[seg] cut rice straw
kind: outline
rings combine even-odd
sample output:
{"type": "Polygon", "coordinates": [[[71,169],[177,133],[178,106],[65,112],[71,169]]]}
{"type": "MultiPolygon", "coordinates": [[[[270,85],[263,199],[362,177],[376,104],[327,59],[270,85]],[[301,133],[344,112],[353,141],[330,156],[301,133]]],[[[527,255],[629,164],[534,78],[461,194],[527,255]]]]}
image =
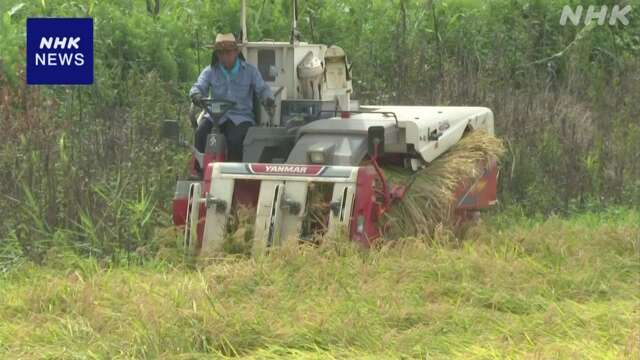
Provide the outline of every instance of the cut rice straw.
{"type": "Polygon", "coordinates": [[[409,190],[403,199],[392,207],[390,211],[386,213],[383,220],[386,239],[395,239],[416,236],[431,236],[437,227],[454,225],[452,220],[454,201],[454,194],[461,182],[474,179],[481,175],[485,164],[492,159],[497,159],[504,153],[505,149],[501,140],[483,131],[477,130],[468,133],[456,144],[444,154],[416,173],[406,169],[395,167],[384,167],[385,174],[390,181],[397,184],[410,184],[409,190]]]}

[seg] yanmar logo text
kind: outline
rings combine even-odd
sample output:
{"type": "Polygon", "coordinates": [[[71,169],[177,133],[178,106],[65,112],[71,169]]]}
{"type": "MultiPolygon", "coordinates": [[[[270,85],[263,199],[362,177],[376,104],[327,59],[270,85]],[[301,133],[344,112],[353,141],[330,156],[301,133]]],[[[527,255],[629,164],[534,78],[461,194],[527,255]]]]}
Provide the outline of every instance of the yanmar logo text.
{"type": "Polygon", "coordinates": [[[92,84],[94,79],[93,70],[93,19],[89,18],[27,18],[27,84],[92,84]]]}
{"type": "Polygon", "coordinates": [[[276,173],[281,173],[302,174],[306,174],[307,170],[307,168],[303,166],[266,166],[265,168],[265,172],[276,173]]]}
{"type": "Polygon", "coordinates": [[[314,165],[279,165],[257,164],[250,164],[249,167],[251,172],[255,174],[262,174],[285,175],[294,175],[317,176],[324,170],[324,166],[314,165]]]}

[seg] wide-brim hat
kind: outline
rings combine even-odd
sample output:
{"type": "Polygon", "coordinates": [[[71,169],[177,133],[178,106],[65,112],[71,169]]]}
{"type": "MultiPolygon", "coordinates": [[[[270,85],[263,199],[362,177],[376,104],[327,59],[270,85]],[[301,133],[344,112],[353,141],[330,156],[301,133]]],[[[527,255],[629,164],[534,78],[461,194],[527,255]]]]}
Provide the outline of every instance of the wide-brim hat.
{"type": "Polygon", "coordinates": [[[216,36],[215,43],[206,45],[207,48],[211,48],[215,50],[230,50],[242,48],[243,44],[239,44],[236,40],[235,36],[231,33],[226,33],[224,34],[217,34],[216,36]]]}

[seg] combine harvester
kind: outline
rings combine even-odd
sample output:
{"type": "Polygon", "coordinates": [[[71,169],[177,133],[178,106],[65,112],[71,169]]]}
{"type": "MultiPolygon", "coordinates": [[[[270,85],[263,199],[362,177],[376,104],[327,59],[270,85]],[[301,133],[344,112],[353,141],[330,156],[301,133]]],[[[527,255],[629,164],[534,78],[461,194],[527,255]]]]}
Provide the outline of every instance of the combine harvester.
{"type": "MultiPolygon", "coordinates": [[[[295,9],[290,42],[250,42],[246,40],[245,4],[242,0],[242,52],[247,61],[257,67],[276,97],[277,111],[271,118],[263,108],[256,106],[257,126],[250,128],[245,140],[242,163],[225,162],[225,139],[216,129],[209,136],[205,153],[200,153],[192,147],[191,179],[178,181],[173,206],[173,220],[175,225],[184,227],[185,244],[194,254],[206,256],[221,251],[228,232],[229,222],[240,207],[250,209],[252,225],[252,248],[254,253],[260,253],[271,247],[344,231],[353,240],[368,248],[385,233],[384,215],[400,204],[410,191],[416,174],[428,177],[430,164],[472,131],[482,130],[491,136],[495,130],[492,110],[481,107],[375,106],[361,106],[352,98],[351,67],[344,51],[339,47],[304,43],[298,40],[295,9]],[[406,171],[408,181],[396,184],[384,175],[387,167],[406,171]],[[199,162],[204,171],[202,180],[196,177],[195,162],[199,162]]],[[[460,219],[468,218],[496,202],[497,169],[495,159],[482,160],[476,177],[460,180],[453,197],[452,211],[460,219]]],[[[216,120],[233,104],[223,101],[210,100],[205,111],[216,120]]],[[[170,136],[178,137],[178,123],[166,120],[164,132],[170,136]]]]}

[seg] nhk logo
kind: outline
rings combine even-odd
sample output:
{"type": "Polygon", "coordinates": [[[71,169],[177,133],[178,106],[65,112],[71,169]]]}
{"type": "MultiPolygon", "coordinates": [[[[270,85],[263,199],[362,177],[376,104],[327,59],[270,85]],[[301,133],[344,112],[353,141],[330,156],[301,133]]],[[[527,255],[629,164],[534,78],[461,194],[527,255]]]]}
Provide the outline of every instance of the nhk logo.
{"type": "MultiPolygon", "coordinates": [[[[36,58],[36,66],[70,66],[73,59],[73,65],[78,66],[84,65],[84,54],[80,53],[70,53],[40,52],[35,54],[36,58]]],[[[55,37],[55,41],[53,37],[42,37],[40,43],[39,48],[42,52],[43,49],[75,49],[79,50],[80,37],[69,37],[71,38],[63,37],[55,37]]]]}
{"type": "Polygon", "coordinates": [[[566,25],[569,19],[573,25],[578,26],[581,20],[587,25],[596,20],[598,25],[604,25],[608,14],[609,14],[608,24],[613,26],[619,22],[623,25],[629,25],[629,20],[625,17],[631,12],[632,8],[629,4],[623,7],[619,5],[614,5],[610,10],[606,5],[600,6],[596,11],[596,6],[591,5],[587,7],[586,13],[584,13],[584,17],[582,17],[584,8],[582,5],[578,5],[575,10],[566,4],[561,12],[560,25],[566,25]]]}
{"type": "Polygon", "coordinates": [[[89,18],[28,18],[27,23],[27,84],[93,84],[93,20],[89,18]]]}

